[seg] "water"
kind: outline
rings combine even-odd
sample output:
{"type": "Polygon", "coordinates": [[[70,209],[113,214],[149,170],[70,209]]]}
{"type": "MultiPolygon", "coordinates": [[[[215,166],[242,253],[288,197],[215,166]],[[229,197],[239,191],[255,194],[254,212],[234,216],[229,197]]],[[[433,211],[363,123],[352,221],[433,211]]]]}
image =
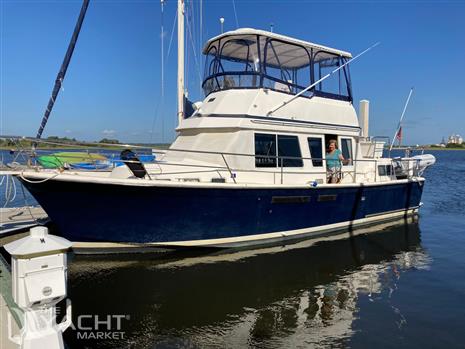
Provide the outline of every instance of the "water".
{"type": "Polygon", "coordinates": [[[403,221],[375,226],[371,232],[357,230],[350,238],[322,241],[303,241],[285,246],[218,253],[193,251],[161,256],[144,255],[137,258],[126,256],[107,257],[73,256],[69,266],[69,297],[73,303],[73,320],[75,328],[66,332],[65,338],[70,348],[232,348],[247,347],[270,348],[446,348],[465,348],[465,269],[463,265],[465,253],[465,151],[436,151],[437,163],[427,171],[422,207],[418,221],[403,221]],[[95,330],[95,321],[108,321],[95,330]]]}

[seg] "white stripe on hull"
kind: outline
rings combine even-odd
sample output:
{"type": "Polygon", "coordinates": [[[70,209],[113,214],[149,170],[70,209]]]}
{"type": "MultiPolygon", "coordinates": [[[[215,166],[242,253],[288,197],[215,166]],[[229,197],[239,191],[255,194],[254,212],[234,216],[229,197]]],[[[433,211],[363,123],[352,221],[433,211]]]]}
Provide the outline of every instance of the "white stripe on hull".
{"type": "Polygon", "coordinates": [[[405,215],[411,215],[417,213],[419,207],[415,207],[407,210],[392,211],[387,213],[374,215],[360,219],[321,226],[294,230],[276,232],[243,236],[213,239],[182,241],[143,243],[126,243],[104,242],[73,242],[73,249],[75,253],[81,254],[132,252],[148,252],[151,250],[163,248],[200,247],[228,248],[263,245],[290,240],[294,240],[304,238],[317,237],[334,234],[343,230],[366,225],[382,221],[397,219],[405,215]]]}

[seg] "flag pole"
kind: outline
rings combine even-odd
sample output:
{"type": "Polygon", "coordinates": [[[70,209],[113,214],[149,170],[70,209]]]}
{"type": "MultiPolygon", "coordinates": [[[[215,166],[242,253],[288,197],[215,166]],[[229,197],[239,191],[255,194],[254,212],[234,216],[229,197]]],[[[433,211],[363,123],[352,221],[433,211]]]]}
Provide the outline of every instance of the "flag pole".
{"type": "MultiPolygon", "coordinates": [[[[402,123],[403,119],[408,105],[412,94],[414,89],[413,86],[410,90],[409,94],[403,109],[398,125],[394,135],[390,146],[389,151],[393,150],[392,149],[397,136],[398,136],[400,129],[401,131],[402,123]]],[[[399,146],[400,144],[400,139],[399,141],[399,146]]]]}

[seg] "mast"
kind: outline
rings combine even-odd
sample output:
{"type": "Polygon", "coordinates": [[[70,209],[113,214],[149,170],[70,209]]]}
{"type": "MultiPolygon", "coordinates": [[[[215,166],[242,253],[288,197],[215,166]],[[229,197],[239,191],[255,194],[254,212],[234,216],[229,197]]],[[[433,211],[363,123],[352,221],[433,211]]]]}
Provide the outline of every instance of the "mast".
{"type": "MultiPolygon", "coordinates": [[[[88,6],[90,0],[83,0],[83,2],[79,16],[71,39],[62,64],[56,78],[55,84],[40,126],[37,133],[36,138],[41,138],[42,134],[52,110],[66,74],[69,65],[81,28],[88,6]]],[[[34,145],[35,148],[35,142],[34,145]]]]}
{"type": "Polygon", "coordinates": [[[179,126],[184,117],[184,0],[178,0],[178,48],[178,81],[177,85],[178,89],[177,93],[178,97],[178,126],[179,126]]]}

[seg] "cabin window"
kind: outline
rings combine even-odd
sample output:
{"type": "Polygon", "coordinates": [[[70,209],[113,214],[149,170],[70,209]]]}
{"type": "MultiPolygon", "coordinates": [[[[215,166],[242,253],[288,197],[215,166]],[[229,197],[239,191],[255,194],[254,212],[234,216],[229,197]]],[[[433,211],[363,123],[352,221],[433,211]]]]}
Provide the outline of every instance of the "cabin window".
{"type": "Polygon", "coordinates": [[[244,39],[233,39],[228,41],[222,46],[221,51],[221,57],[219,69],[218,73],[225,72],[242,72],[253,71],[253,69],[250,54],[250,44],[254,45],[254,43],[244,39]],[[231,55],[232,53],[236,53],[241,52],[241,58],[225,57],[225,55],[231,55]]]}
{"type": "Polygon", "coordinates": [[[215,46],[212,46],[206,55],[205,64],[205,69],[204,71],[205,77],[212,77],[205,80],[203,84],[203,89],[206,96],[212,92],[220,89],[220,85],[218,79],[215,77],[213,77],[216,72],[218,68],[217,50],[215,46]]]}
{"type": "Polygon", "coordinates": [[[215,46],[212,46],[209,50],[207,54],[206,53],[205,64],[204,77],[207,77],[212,75],[216,73],[217,65],[217,50],[215,46]]]}
{"type": "MultiPolygon", "coordinates": [[[[294,94],[299,92],[309,85],[310,79],[310,56],[307,50],[303,47],[282,42],[278,40],[268,40],[265,46],[265,61],[263,86],[274,90],[294,94]]],[[[303,95],[310,95],[308,93],[303,95]]]]}
{"type": "MultiPolygon", "coordinates": [[[[205,76],[203,86],[205,94],[225,89],[266,88],[291,94],[297,94],[313,83],[347,62],[348,58],[337,54],[327,52],[314,48],[302,46],[295,42],[291,42],[254,34],[225,36],[210,44],[206,54],[205,76]]],[[[349,66],[345,66],[310,90],[301,95],[305,97],[317,96],[348,101],[352,100],[351,94],[349,66]]]]}
{"type": "Polygon", "coordinates": [[[386,168],[386,172],[387,176],[390,176],[394,173],[392,165],[387,165],[386,168]]]}
{"type": "Polygon", "coordinates": [[[255,161],[256,167],[280,167],[282,162],[282,167],[303,167],[303,162],[301,156],[301,152],[297,136],[262,134],[257,133],[255,136],[255,161]],[[279,158],[279,163],[277,160],[277,155],[279,158]]]}
{"type": "Polygon", "coordinates": [[[216,46],[212,46],[208,51],[206,59],[205,76],[203,86],[205,96],[214,91],[221,90],[239,88],[250,88],[259,87],[260,83],[260,72],[261,60],[258,54],[257,36],[253,35],[245,35],[220,42],[218,50],[216,46]]]}
{"type": "Polygon", "coordinates": [[[307,138],[310,152],[310,155],[312,159],[312,163],[313,167],[322,167],[323,165],[323,161],[321,160],[323,156],[322,142],[322,138],[307,138]]]}
{"type": "Polygon", "coordinates": [[[378,165],[378,175],[381,176],[385,176],[387,175],[386,166],[384,165],[378,165]]]}
{"type": "Polygon", "coordinates": [[[394,171],[392,165],[378,165],[378,172],[379,176],[390,176],[394,174],[394,171]]]}
{"type": "MultiPolygon", "coordinates": [[[[350,81],[349,77],[348,66],[346,66],[315,86],[315,94],[324,97],[328,97],[345,100],[350,100],[350,81]]],[[[346,62],[345,58],[324,52],[320,51],[314,56],[313,63],[314,81],[318,81],[325,76],[342,65],[346,62]]]]}
{"type": "Polygon", "coordinates": [[[352,139],[346,138],[341,138],[341,148],[342,154],[345,160],[349,160],[348,161],[346,164],[346,166],[352,166],[353,164],[353,160],[352,143],[352,139]]]}
{"type": "Polygon", "coordinates": [[[278,135],[278,155],[280,158],[280,163],[282,160],[282,167],[303,167],[303,163],[298,139],[298,136],[278,135]]]}
{"type": "Polygon", "coordinates": [[[256,167],[276,167],[276,135],[270,134],[260,134],[256,133],[255,136],[255,163],[256,167]]]}
{"type": "Polygon", "coordinates": [[[256,87],[258,81],[254,65],[257,58],[255,53],[256,49],[256,43],[245,38],[243,39],[232,39],[224,43],[221,48],[220,58],[217,73],[220,86],[224,89],[243,87],[256,87]]]}
{"type": "Polygon", "coordinates": [[[292,75],[291,71],[284,66],[281,65],[280,58],[277,53],[272,41],[270,39],[265,47],[266,57],[264,87],[270,88],[276,90],[288,93],[292,93],[292,75]]]}

